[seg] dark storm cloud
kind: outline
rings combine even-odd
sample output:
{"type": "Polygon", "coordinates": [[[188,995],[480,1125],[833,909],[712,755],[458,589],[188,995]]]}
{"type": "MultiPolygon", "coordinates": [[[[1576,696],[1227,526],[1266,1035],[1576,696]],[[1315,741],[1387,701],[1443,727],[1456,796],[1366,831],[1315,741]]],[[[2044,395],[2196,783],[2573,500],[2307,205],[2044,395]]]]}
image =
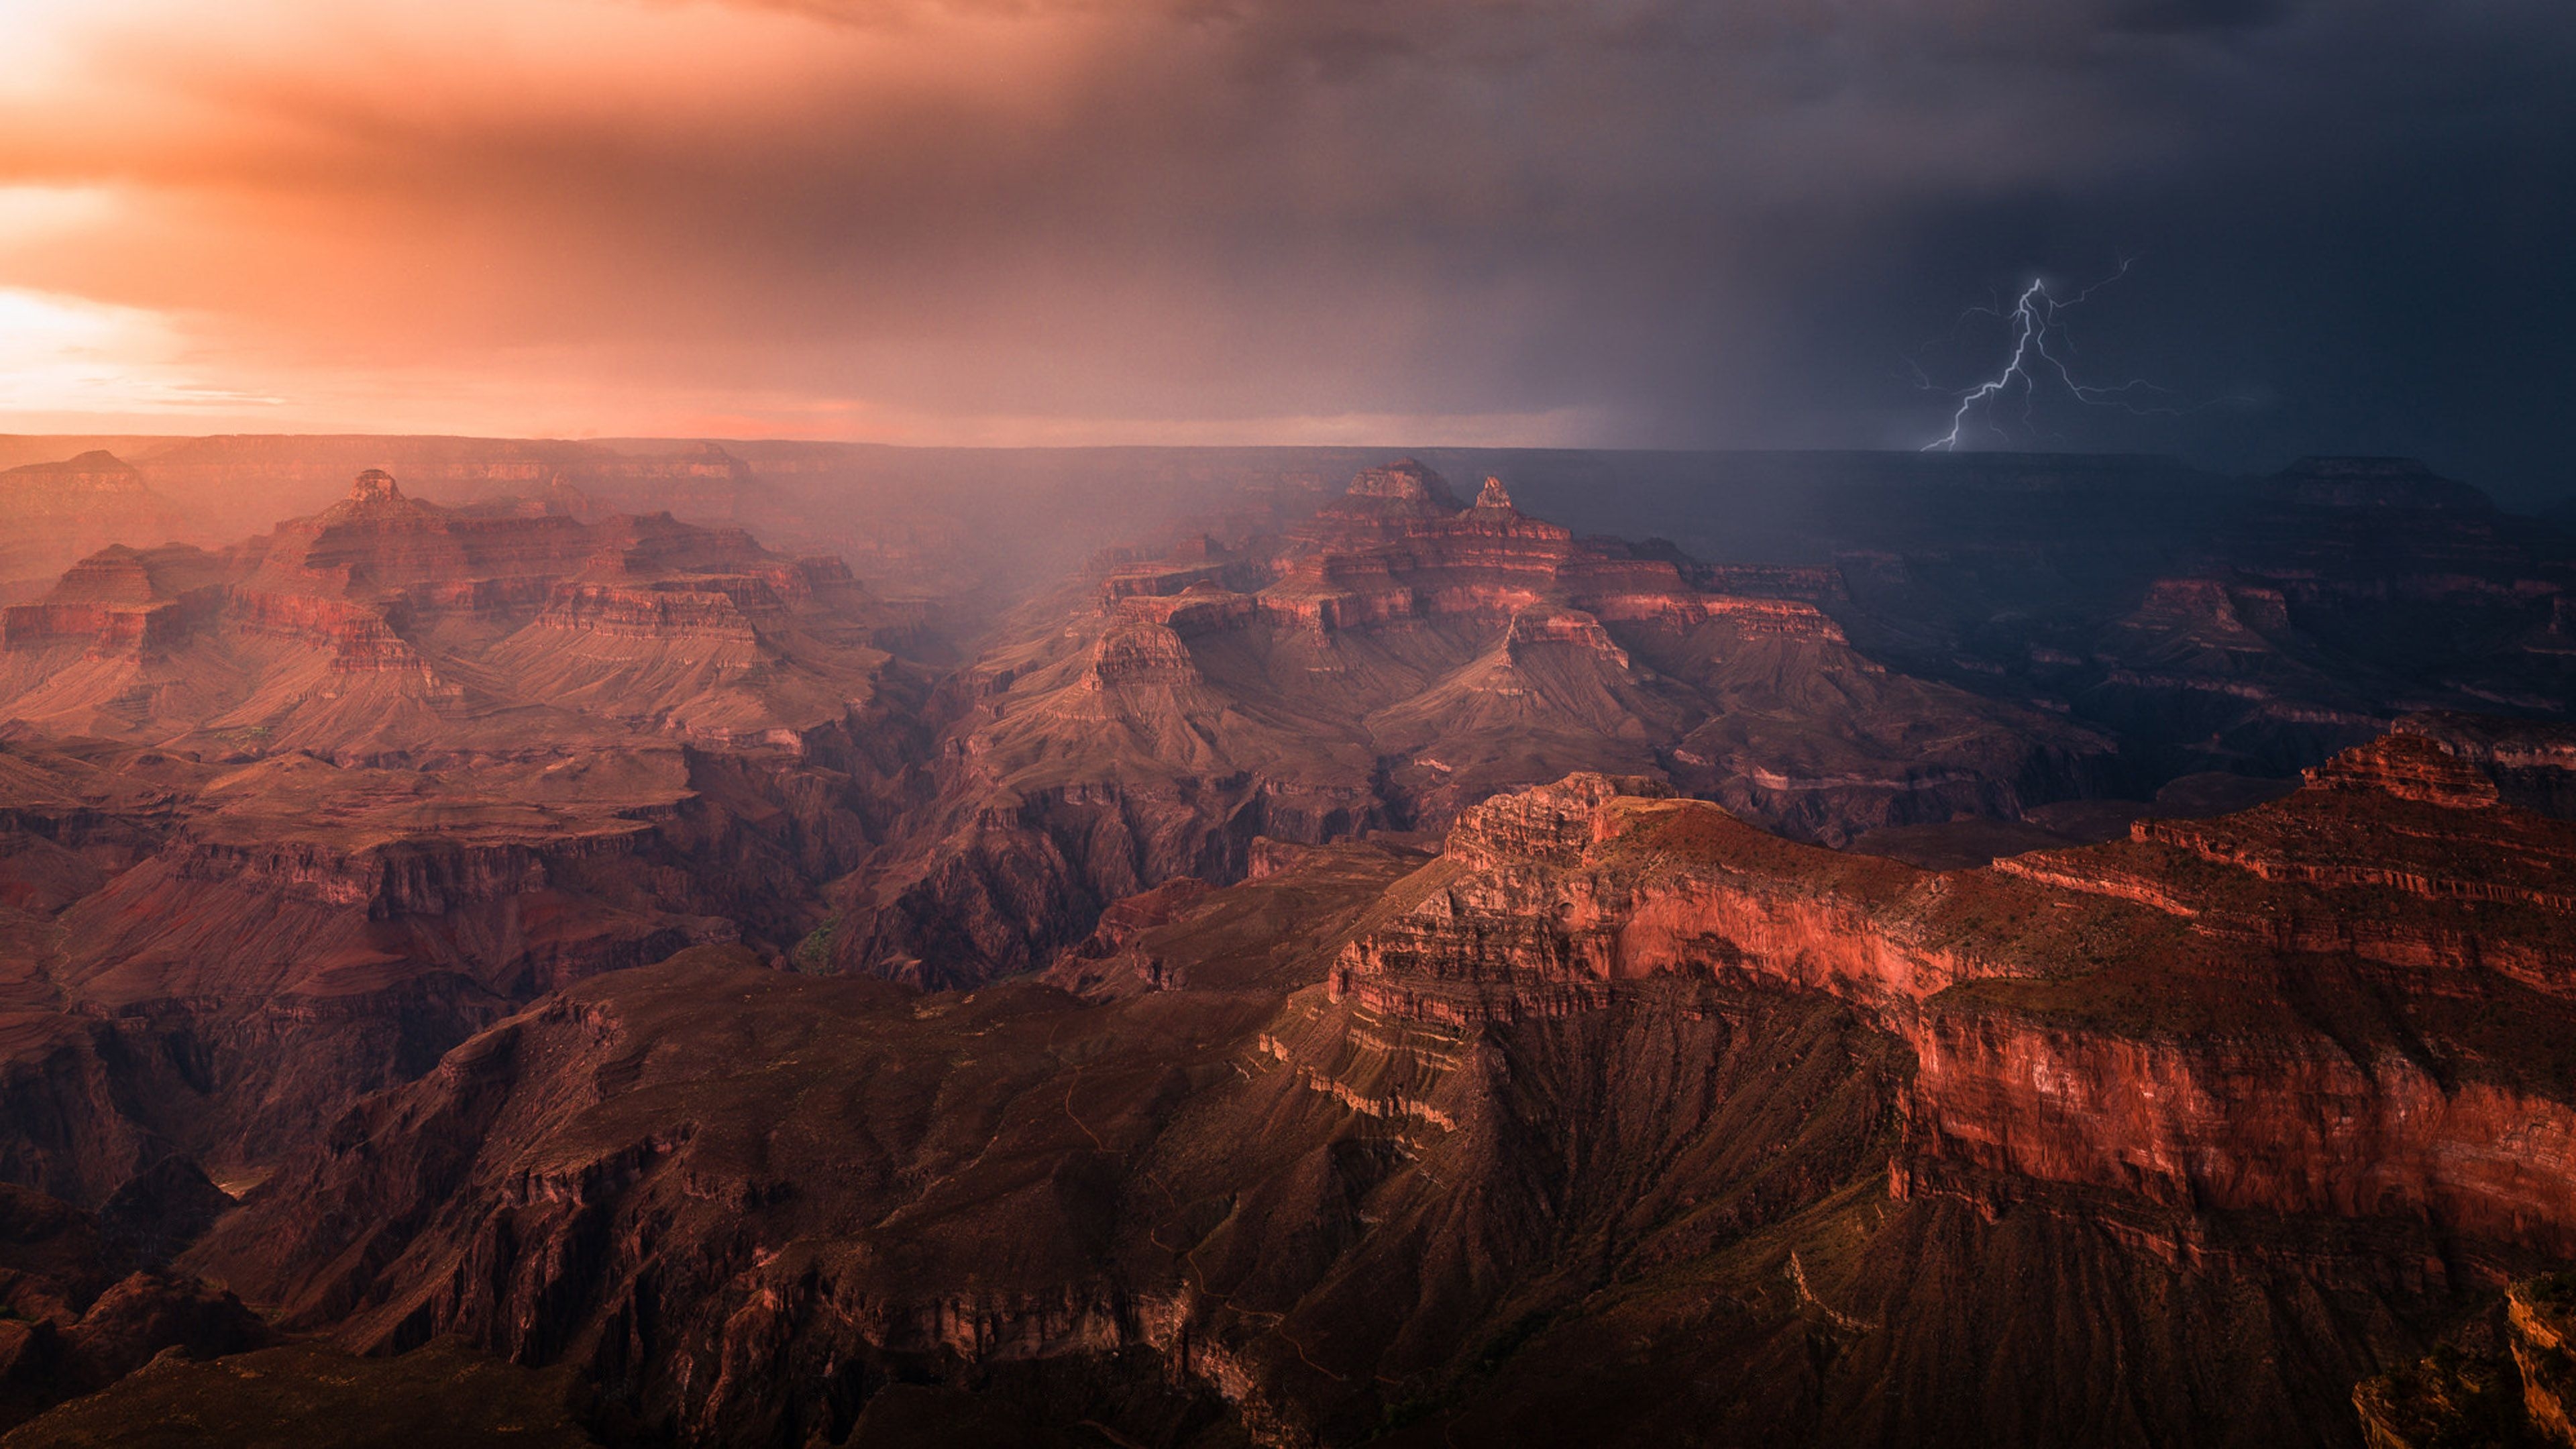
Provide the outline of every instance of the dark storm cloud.
{"type": "MultiPolygon", "coordinates": [[[[706,29],[706,64],[594,60],[580,39],[483,78],[474,46],[404,70],[349,70],[345,49],[278,63],[128,35],[120,63],[195,109],[185,141],[105,133],[52,142],[54,173],[164,177],[193,226],[193,279],[111,299],[263,320],[271,349],[386,365],[399,348],[585,372],[607,386],[843,399],[916,420],[1017,418],[1107,437],[1257,421],[1264,437],[1354,417],[1409,437],[1517,429],[1563,442],[1907,446],[1939,433],[1944,396],[1996,361],[2000,333],[1961,312],[2039,272],[2083,280],[2140,259],[2079,318],[2086,366],[2166,382],[2197,405],[2183,417],[2046,414],[2066,444],[2172,449],[2244,464],[2314,447],[2411,449],[2504,487],[2548,486],[2576,316],[2557,255],[2571,229],[2571,28],[2563,1],[1891,0],[1724,5],[1663,0],[784,0],[778,4],[638,3],[637,23],[706,29]]],[[[115,245],[54,255],[46,282],[74,291],[115,245]]]]}

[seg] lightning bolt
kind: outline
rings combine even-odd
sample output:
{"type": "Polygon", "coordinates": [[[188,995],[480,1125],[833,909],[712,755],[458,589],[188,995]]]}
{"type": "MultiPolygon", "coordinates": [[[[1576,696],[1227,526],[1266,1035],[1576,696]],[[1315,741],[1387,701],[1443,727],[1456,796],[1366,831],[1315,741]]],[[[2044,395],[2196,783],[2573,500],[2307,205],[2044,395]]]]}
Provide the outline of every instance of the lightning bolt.
{"type": "MultiPolygon", "coordinates": [[[[2040,382],[2052,379],[2078,401],[2087,405],[2117,407],[2136,415],[2177,414],[2189,410],[2155,400],[2175,397],[2170,390],[2139,378],[2107,387],[2080,381],[2067,361],[2076,348],[2061,316],[2127,275],[2136,259],[2128,258],[2111,274],[2068,297],[2055,296],[2043,278],[2032,278],[2008,312],[2000,306],[1971,308],[1965,315],[1992,315],[2006,319],[2012,330],[2012,350],[2004,367],[1996,375],[1960,393],[1948,433],[1924,445],[1921,451],[1957,451],[1972,416],[1980,406],[2018,391],[2024,423],[2036,429],[2033,411],[2040,382]]],[[[1999,424],[1988,424],[2007,441],[2011,435],[1999,424]]]]}

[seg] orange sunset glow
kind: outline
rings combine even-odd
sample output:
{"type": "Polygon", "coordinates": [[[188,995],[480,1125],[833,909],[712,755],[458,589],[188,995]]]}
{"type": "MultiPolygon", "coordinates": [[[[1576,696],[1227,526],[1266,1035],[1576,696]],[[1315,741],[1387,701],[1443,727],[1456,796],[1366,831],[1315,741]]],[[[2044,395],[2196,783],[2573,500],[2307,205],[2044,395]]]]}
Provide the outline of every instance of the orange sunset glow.
{"type": "Polygon", "coordinates": [[[1251,19],[1193,16],[1190,6],[632,3],[610,0],[362,6],[266,0],[211,17],[151,0],[8,7],[11,64],[0,82],[0,424],[17,430],[395,428],[554,433],[709,431],[993,442],[1360,435],[1425,419],[1518,442],[1563,439],[1598,421],[1597,401],[1432,397],[1380,373],[1299,388],[1250,385],[1313,369],[1324,350],[1393,366],[1421,356],[1433,318],[1406,294],[1416,255],[1378,258],[1320,284],[1349,245],[1302,224],[1277,237],[1290,290],[1238,289],[1245,233],[1273,234],[1272,206],[1318,204],[1355,224],[1403,202],[1394,178],[1342,178],[1303,154],[1348,116],[1261,117],[1246,100],[1274,85],[1246,69],[1251,19]],[[1268,154],[1219,160],[1205,149],[1212,126],[1268,154]]]}
{"type": "Polygon", "coordinates": [[[2252,461],[2317,428],[2410,428],[2463,456],[2527,459],[2516,429],[2545,371],[2507,361],[2568,345],[2507,279],[2548,265],[2556,109],[2537,99],[2568,45],[2542,0],[2455,9],[2384,0],[2359,8],[2255,0],[1894,0],[1715,7],[1678,0],[548,0],[388,3],[18,0],[0,9],[0,428],[146,431],[380,429],[576,435],[716,433],[923,442],[1343,442],[1414,436],[1490,443],[1919,446],[1966,362],[1939,355],[1961,314],[2039,261],[2077,278],[2143,256],[2136,278],[2096,307],[2105,346],[2195,403],[2181,423],[2092,422],[2094,443],[2252,461]],[[2488,277],[2433,313],[2392,304],[2385,258],[2423,279],[2488,277]],[[2492,62],[2478,113],[2433,127],[2447,73],[2492,62]],[[2414,425],[2356,401],[2371,388],[2440,402],[2414,425]],[[2414,175],[2454,200],[2392,213],[2378,199],[2414,175]],[[2433,223],[2483,201],[2494,225],[2470,233],[2433,223]]]}

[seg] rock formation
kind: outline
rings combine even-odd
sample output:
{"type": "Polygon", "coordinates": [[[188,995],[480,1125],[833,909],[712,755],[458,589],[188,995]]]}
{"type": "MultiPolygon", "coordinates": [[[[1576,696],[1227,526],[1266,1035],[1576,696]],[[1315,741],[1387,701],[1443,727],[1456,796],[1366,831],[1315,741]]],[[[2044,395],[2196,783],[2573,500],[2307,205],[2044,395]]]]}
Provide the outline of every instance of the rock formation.
{"type": "Polygon", "coordinates": [[[2357,1443],[2353,1383],[2418,1358],[2506,1277],[2576,1247],[2576,1102],[2554,1064],[2576,1008],[2552,970],[2576,928],[2562,885],[2576,831],[2501,803],[2422,737],[2398,736],[2335,761],[2292,797],[2190,828],[2147,821],[2128,840],[1944,874],[1788,842],[1649,781],[1582,775],[1465,810],[1436,859],[1377,847],[1267,850],[1259,879],[1125,906],[1054,970],[1081,998],[1028,982],[929,997],[867,978],[795,978],[706,952],[585,982],[461,1046],[420,1082],[370,1100],[187,1258],[347,1349],[383,1352],[455,1333],[524,1364],[573,1366],[639,1431],[697,1442],[788,1443],[847,1435],[891,1382],[940,1384],[1025,1427],[1089,1417],[1117,1436],[1181,1439],[1217,1423],[1262,1444],[1447,1443],[1600,1429],[1713,1443],[2357,1443]]]}
{"type": "Polygon", "coordinates": [[[819,885],[847,871],[900,794],[901,750],[887,741],[880,686],[911,687],[870,635],[870,600],[838,562],[776,556],[742,533],[645,518],[438,508],[370,470],[339,505],[227,551],[111,546],[69,570],[46,597],[0,615],[0,682],[22,738],[0,748],[8,792],[0,820],[0,996],[17,1015],[0,1051],[0,1174],[89,1205],[173,1149],[197,1153],[222,1173],[253,1175],[369,1091],[406,1080],[477,1028],[582,975],[657,959],[693,942],[745,939],[782,953],[820,923],[819,885]],[[51,743],[34,730],[92,737],[51,743]]]}
{"type": "Polygon", "coordinates": [[[667,731],[703,740],[786,738],[868,707],[889,655],[872,642],[872,602],[837,560],[782,558],[739,531],[687,526],[665,515],[584,521],[568,514],[446,509],[408,497],[389,474],[369,469],[338,505],[221,553],[114,546],[78,564],[41,598],[0,613],[0,711],[44,729],[240,753],[310,748],[342,758],[449,758],[667,731]]]}
{"type": "Polygon", "coordinates": [[[0,1005],[11,1013],[0,1047],[0,1174],[90,1204],[173,1149],[197,1153],[221,1174],[250,1175],[316,1134],[361,1094],[413,1077],[449,1046],[536,996],[600,971],[646,963],[695,942],[747,939],[780,954],[819,923],[813,884],[849,868],[871,829],[843,793],[859,757],[820,732],[803,751],[711,752],[667,744],[429,770],[346,767],[299,753],[222,766],[127,747],[0,745],[14,803],[0,837],[0,1005]]]}
{"type": "Polygon", "coordinates": [[[1035,965],[1086,931],[1106,903],[1179,877],[1235,880],[1254,837],[1319,842],[1379,830],[1436,830],[1477,799],[1579,768],[1656,774],[1775,826],[1837,844],[1868,828],[1980,813],[2015,816],[2024,804],[2098,789],[2110,742],[2041,715],[1890,673],[1851,648],[1830,616],[1803,600],[1708,593],[1673,559],[1573,532],[1517,511],[1498,480],[1464,510],[1437,473],[1410,459],[1360,472],[1346,493],[1300,519],[1221,540],[1193,533],[1165,556],[1115,564],[1090,599],[1041,609],[955,682],[939,757],[940,799],[853,889],[833,945],[840,965],[931,983],[964,983],[1035,965]]]}
{"type": "MultiPolygon", "coordinates": [[[[137,1254],[134,1244],[68,1204],[21,1187],[0,1185],[0,1431],[5,1431],[61,1400],[96,1391],[157,1359],[200,1359],[258,1348],[269,1342],[269,1330],[233,1296],[165,1266],[165,1254],[137,1254]]],[[[166,1246],[181,1247],[205,1226],[200,1222],[166,1246]]],[[[126,1225],[136,1220],[129,1201],[126,1225]]]]}
{"type": "MultiPolygon", "coordinates": [[[[1546,518],[1570,497],[1559,460],[1465,496],[1418,459],[1362,467],[1124,452],[1080,464],[1174,505],[1139,545],[1134,512],[1058,510],[1042,559],[1092,557],[1068,588],[957,567],[959,504],[883,488],[798,535],[902,567],[944,611],[879,599],[838,558],[778,552],[744,525],[877,464],[825,446],[210,439],[135,454],[147,487],[333,489],[255,539],[106,538],[0,613],[0,1412],[19,1443],[104,1444],[183,1415],[216,1437],[299,1414],[356,1444],[397,1443],[467,1395],[472,1430],[558,1443],[1001,1443],[2426,1444],[2564,1432],[2563,1263],[2576,1256],[2576,859],[2565,550],[2417,467],[2319,459],[2242,489],[2131,497],[2140,464],[2016,458],[1913,463],[1812,549],[1592,538],[1546,518]]],[[[132,502],[141,484],[99,458],[47,472],[132,502]]],[[[1750,539],[1776,524],[1739,490],[1701,489],[1750,539]]]]}

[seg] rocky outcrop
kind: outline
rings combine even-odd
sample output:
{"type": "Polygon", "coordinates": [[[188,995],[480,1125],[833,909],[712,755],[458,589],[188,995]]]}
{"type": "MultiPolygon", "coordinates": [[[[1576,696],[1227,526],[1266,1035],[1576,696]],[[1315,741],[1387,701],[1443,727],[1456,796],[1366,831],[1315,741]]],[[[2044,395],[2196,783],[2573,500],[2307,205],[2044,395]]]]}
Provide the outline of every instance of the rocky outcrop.
{"type": "Polygon", "coordinates": [[[685,639],[743,645],[755,643],[756,635],[750,620],[727,591],[702,589],[639,589],[593,583],[557,584],[537,622],[542,628],[651,640],[685,639]]]}
{"type": "Polygon", "coordinates": [[[2576,1304],[2576,1284],[2564,1274],[2547,1274],[2515,1282],[2507,1289],[2496,1324],[2480,1323],[2463,1335],[2470,1343],[2448,1342],[2423,1359],[2366,1380],[2356,1387],[2352,1400],[2368,1449],[2490,1449],[2556,1449],[2575,1444],[2576,1358],[2570,1351],[2571,1306],[2576,1304]]]}
{"type": "Polygon", "coordinates": [[[2576,1106],[2541,1076],[2500,1070],[2495,1046],[2453,1014],[2464,1000],[2511,1001],[2564,987],[2551,962],[2576,930],[2568,828],[2501,807],[2477,775],[2421,737],[2393,736],[2322,767],[2299,795],[2216,821],[2139,821],[2131,843],[2018,857],[1983,875],[1931,875],[1772,842],[1703,805],[1617,794],[1609,781],[1585,777],[1471,810],[1452,834],[1447,860],[1464,873],[1341,954],[1331,989],[1380,1015],[1457,1025],[1600,1008],[1624,981],[1673,972],[1735,974],[1832,994],[1881,1013],[1920,1063],[1909,1099],[1910,1152],[2000,1178],[2114,1188],[2164,1203],[2301,1214],[2419,1217],[2488,1239],[2576,1252],[2576,1106]],[[2349,1014],[2386,990],[2416,998],[2384,1022],[2349,1014]],[[2477,880],[2430,874],[2425,856],[2487,865],[2477,880]],[[2380,982],[2346,963],[2355,954],[2402,974],[2380,982]],[[2298,921],[2338,921],[2344,929],[2311,935],[2298,921]],[[2319,1006],[2314,993],[2346,993],[2349,1004],[2319,1006]],[[2184,1033],[2177,1021],[2226,1023],[2184,1033]]]}
{"type": "Polygon", "coordinates": [[[2576,729],[2546,721],[2513,720],[2451,712],[2429,712],[2402,718],[2393,726],[2397,732],[2420,734],[2435,740],[2459,759],[2473,763],[2495,783],[2502,797],[2526,809],[2563,819],[2576,817],[2576,729]]]}
{"type": "Polygon", "coordinates": [[[1358,474],[1343,495],[1299,519],[1222,538],[1193,532],[1162,560],[1112,559],[1092,603],[1070,619],[1046,609],[957,682],[938,766],[940,799],[853,891],[831,945],[835,965],[914,981],[965,984],[1036,966],[1083,936],[1107,902],[1184,875],[1235,881],[1252,836],[1316,843],[1374,829],[1437,830],[1482,798],[1582,768],[1656,773],[1777,827],[1837,843],[1872,827],[1996,813],[2097,787],[2106,742],[2033,715],[1892,674],[1854,651],[1833,619],[1803,599],[1710,594],[1672,553],[1590,538],[1520,512],[1498,479],[1464,509],[1437,473],[1409,459],[1358,474]]]}

